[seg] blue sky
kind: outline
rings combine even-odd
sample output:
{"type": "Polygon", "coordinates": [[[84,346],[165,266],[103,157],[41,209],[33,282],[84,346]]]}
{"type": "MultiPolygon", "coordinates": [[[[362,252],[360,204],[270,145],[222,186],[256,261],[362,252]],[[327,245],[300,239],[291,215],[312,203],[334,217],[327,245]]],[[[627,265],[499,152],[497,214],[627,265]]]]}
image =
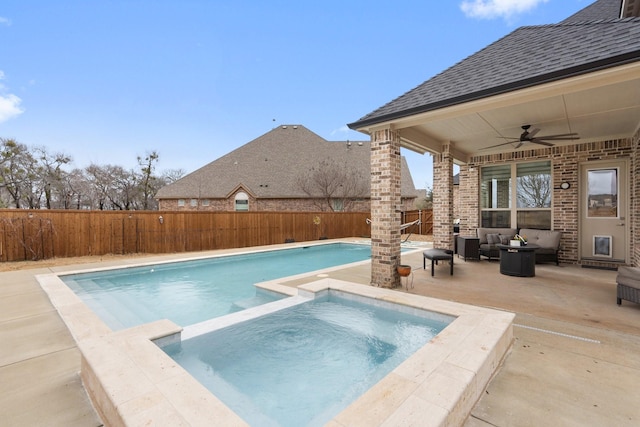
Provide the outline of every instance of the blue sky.
{"type": "MultiPolygon", "coordinates": [[[[0,4],[0,137],[70,155],[76,168],[95,163],[136,167],[136,156],[155,150],[160,154],[159,169],[182,169],[189,173],[282,124],[301,124],[328,140],[367,140],[368,136],[349,130],[346,126],[520,26],[555,23],[590,4],[592,0],[465,0],[324,1],[114,0],[3,0],[0,4]]],[[[432,185],[431,157],[404,150],[417,188],[432,185]]]]}

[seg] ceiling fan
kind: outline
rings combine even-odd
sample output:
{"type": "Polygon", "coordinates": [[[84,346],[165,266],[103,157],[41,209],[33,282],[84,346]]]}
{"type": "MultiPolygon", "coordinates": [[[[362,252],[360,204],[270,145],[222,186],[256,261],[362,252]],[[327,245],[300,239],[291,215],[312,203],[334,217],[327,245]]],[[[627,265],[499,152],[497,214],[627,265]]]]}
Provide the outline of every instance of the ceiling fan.
{"type": "Polygon", "coordinates": [[[526,143],[534,143],[546,146],[553,146],[554,144],[548,141],[574,140],[579,138],[577,133],[571,133],[551,135],[539,137],[534,137],[541,129],[535,128],[529,131],[531,125],[524,125],[520,127],[524,130],[519,137],[513,137],[509,138],[505,137],[500,138],[509,139],[511,140],[503,143],[483,148],[482,149],[487,149],[510,144],[517,143],[513,149],[517,149],[526,143]]]}

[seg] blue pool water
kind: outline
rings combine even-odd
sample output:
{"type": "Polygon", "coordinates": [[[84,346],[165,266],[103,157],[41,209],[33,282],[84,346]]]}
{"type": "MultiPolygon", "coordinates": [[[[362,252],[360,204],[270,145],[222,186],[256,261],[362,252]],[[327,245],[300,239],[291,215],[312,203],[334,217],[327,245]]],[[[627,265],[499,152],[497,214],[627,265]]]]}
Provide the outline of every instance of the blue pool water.
{"type": "Polygon", "coordinates": [[[305,303],[222,329],[191,338],[164,348],[167,353],[227,405],[252,426],[320,426],[325,424],[372,386],[430,340],[453,319],[427,312],[421,316],[362,303],[330,294],[305,303]]]}
{"type": "Polygon", "coordinates": [[[62,280],[114,331],[162,319],[168,319],[181,326],[185,326],[276,300],[285,296],[257,289],[253,285],[260,282],[345,264],[370,259],[372,249],[368,245],[334,243],[329,244],[219,257],[149,266],[61,276],[62,280]]]}

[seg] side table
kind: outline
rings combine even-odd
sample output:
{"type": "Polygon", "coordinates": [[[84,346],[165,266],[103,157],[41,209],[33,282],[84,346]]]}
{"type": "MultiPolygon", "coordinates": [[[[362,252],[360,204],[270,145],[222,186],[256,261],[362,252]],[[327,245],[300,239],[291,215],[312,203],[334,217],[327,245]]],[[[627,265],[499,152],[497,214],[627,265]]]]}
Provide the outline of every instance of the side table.
{"type": "Polygon", "coordinates": [[[497,246],[500,250],[500,273],[506,275],[521,277],[535,277],[535,250],[539,248],[539,246],[534,244],[530,244],[523,246],[513,246],[501,244],[497,246]]]}
{"type": "Polygon", "coordinates": [[[456,241],[457,251],[458,257],[462,257],[466,262],[467,258],[480,261],[479,244],[479,238],[470,236],[457,236],[456,241]]]}

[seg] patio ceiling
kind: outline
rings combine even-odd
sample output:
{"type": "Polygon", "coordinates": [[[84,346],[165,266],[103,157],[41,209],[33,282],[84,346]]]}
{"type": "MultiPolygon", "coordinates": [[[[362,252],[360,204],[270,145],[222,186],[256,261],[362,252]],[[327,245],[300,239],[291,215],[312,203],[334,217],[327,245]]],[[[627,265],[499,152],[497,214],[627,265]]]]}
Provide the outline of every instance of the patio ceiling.
{"type": "MultiPolygon", "coordinates": [[[[428,152],[439,153],[444,143],[451,142],[456,163],[466,163],[472,156],[501,152],[526,150],[545,147],[538,144],[526,143],[516,150],[515,143],[493,148],[488,147],[519,137],[522,125],[531,125],[532,129],[539,128],[538,138],[555,134],[578,133],[580,143],[631,137],[640,125],[640,63],[636,62],[617,67],[471,101],[397,119],[357,129],[368,134],[377,129],[389,127],[399,131],[403,147],[422,153],[428,152]]],[[[556,146],[569,145],[577,141],[553,141],[556,146]]]]}

